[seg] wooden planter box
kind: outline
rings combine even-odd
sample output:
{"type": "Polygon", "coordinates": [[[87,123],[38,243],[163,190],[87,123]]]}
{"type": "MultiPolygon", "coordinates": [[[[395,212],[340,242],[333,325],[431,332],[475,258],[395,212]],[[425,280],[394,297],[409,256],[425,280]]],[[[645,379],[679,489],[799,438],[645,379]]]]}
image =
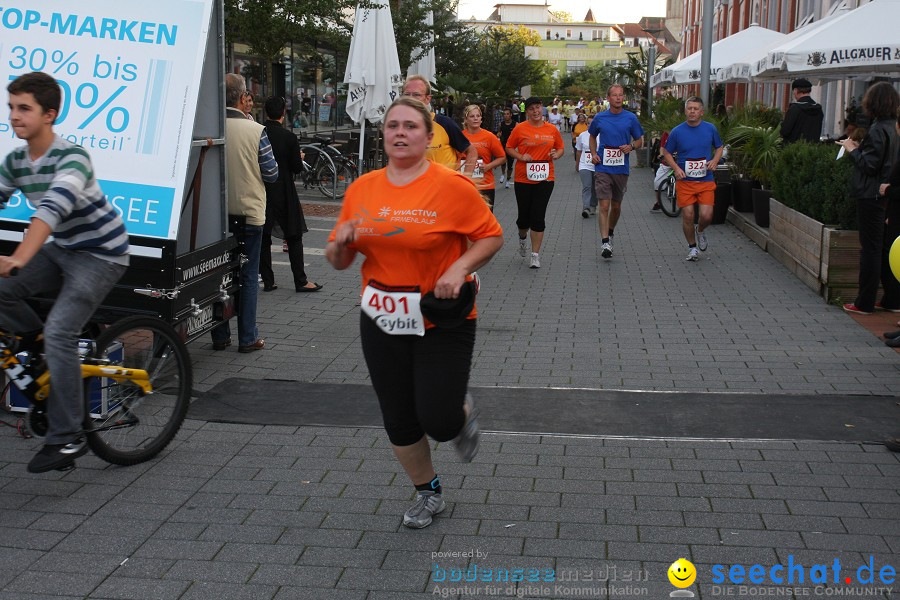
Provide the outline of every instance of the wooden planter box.
{"type": "Polygon", "coordinates": [[[783,264],[809,287],[820,294],[822,287],[820,278],[822,259],[822,251],[823,224],[786,206],[773,198],[770,201],[770,219],[768,252],[783,264]]]}
{"type": "Polygon", "coordinates": [[[773,198],[770,202],[770,237],[767,250],[808,286],[830,302],[840,297],[849,303],[858,291],[859,243],[858,231],[842,230],[827,226],[782,204],[773,198]]]}
{"type": "Polygon", "coordinates": [[[859,231],[845,230],[825,227],[823,233],[821,268],[821,278],[823,285],[822,293],[827,302],[831,302],[839,298],[846,302],[853,302],[858,292],[859,262],[860,254],[859,231]]]}

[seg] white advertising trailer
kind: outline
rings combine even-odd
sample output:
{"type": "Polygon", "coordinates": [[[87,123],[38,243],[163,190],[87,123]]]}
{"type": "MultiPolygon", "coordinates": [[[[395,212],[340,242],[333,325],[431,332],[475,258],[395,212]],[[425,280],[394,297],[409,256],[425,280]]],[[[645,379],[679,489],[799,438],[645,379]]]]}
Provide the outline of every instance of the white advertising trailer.
{"type": "MultiPolygon", "coordinates": [[[[240,258],[234,238],[228,232],[224,144],[224,24],[222,0],[155,0],[151,2],[124,2],[117,0],[6,0],[0,7],[0,80],[4,105],[7,82],[30,71],[43,71],[56,78],[64,92],[55,133],[85,148],[91,157],[99,185],[125,221],[131,244],[131,264],[126,274],[102,305],[96,319],[109,321],[127,314],[155,314],[169,321],[189,342],[233,314],[240,258]]],[[[0,251],[8,255],[22,238],[34,209],[19,191],[0,213],[0,251]]],[[[0,158],[24,143],[13,134],[6,111],[0,111],[0,158]]]]}

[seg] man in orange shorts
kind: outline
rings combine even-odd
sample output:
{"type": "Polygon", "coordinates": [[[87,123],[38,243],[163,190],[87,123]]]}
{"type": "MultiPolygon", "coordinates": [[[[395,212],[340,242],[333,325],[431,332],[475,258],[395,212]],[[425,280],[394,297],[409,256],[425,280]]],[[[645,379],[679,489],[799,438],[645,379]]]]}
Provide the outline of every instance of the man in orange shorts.
{"type": "Polygon", "coordinates": [[[702,119],[704,108],[702,100],[698,97],[689,97],[685,105],[686,121],[673,128],[662,151],[664,162],[674,169],[678,204],[682,209],[682,225],[684,234],[689,246],[687,261],[699,261],[699,251],[707,251],[708,243],[705,231],[712,218],[716,185],[713,176],[723,152],[723,144],[715,125],[702,119]],[[699,205],[699,225],[694,229],[695,205],[699,205]]]}

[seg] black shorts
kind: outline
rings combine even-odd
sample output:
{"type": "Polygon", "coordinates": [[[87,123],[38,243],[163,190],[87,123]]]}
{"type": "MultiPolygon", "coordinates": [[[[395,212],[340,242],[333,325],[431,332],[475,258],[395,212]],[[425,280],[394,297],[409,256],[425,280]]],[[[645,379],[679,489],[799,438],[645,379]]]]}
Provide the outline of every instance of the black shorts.
{"type": "Polygon", "coordinates": [[[372,383],[380,404],[385,429],[392,444],[396,446],[408,446],[417,442],[426,434],[438,441],[448,441],[457,437],[465,422],[464,405],[468,384],[475,339],[476,323],[474,319],[466,320],[460,327],[446,329],[434,328],[426,330],[425,336],[407,335],[390,335],[380,330],[368,316],[361,313],[360,328],[362,347],[372,383]]]}
{"type": "Polygon", "coordinates": [[[518,209],[518,216],[516,222],[519,229],[530,229],[536,232],[543,232],[545,228],[545,219],[546,211],[554,185],[554,181],[544,181],[536,183],[525,183],[515,182],[514,187],[518,209]]]}

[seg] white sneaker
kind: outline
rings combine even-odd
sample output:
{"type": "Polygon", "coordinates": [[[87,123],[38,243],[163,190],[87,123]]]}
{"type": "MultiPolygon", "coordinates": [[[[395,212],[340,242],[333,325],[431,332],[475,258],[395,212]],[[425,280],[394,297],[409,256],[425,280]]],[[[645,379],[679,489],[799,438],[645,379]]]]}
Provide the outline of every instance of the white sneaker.
{"type": "Polygon", "coordinates": [[[601,251],[601,256],[604,258],[610,258],[612,255],[612,248],[611,244],[607,242],[602,244],[601,251]]]}
{"type": "Polygon", "coordinates": [[[521,257],[525,257],[527,255],[526,240],[527,239],[519,239],[519,254],[521,257]]]}
{"type": "Polygon", "coordinates": [[[533,252],[531,255],[530,268],[535,269],[540,268],[540,263],[539,254],[533,252]]]}
{"type": "Polygon", "coordinates": [[[611,251],[612,249],[614,240],[614,236],[615,235],[611,234],[609,236],[609,245],[611,251]]]}
{"type": "Polygon", "coordinates": [[[590,214],[592,215],[596,215],[597,213],[597,207],[590,207],[590,214]]]}
{"type": "Polygon", "coordinates": [[[505,175],[503,174],[502,173],[499,177],[499,181],[500,183],[504,183],[505,181],[505,175]]]}
{"type": "Polygon", "coordinates": [[[708,247],[708,242],[707,237],[705,232],[699,232],[699,229],[697,232],[697,246],[700,251],[706,251],[708,247]]]}
{"type": "Polygon", "coordinates": [[[686,261],[689,261],[694,262],[699,260],[699,252],[698,250],[695,246],[694,248],[690,248],[690,250],[688,256],[686,257],[686,261]]]}
{"type": "Polygon", "coordinates": [[[508,181],[506,181],[505,186],[506,189],[509,189],[510,187],[510,182],[508,181]]]}

